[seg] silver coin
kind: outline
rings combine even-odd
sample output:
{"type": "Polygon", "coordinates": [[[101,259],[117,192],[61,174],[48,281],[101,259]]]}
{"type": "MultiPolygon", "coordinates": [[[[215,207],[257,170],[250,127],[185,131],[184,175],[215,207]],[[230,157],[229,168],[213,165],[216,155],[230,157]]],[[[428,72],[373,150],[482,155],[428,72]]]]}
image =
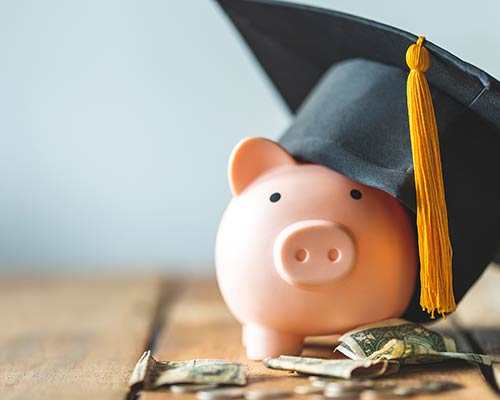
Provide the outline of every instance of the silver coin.
{"type": "Polygon", "coordinates": [[[435,393],[439,392],[443,390],[443,386],[440,382],[434,381],[430,381],[432,382],[423,382],[421,386],[423,390],[430,392],[435,393]]]}
{"type": "Polygon", "coordinates": [[[398,386],[392,389],[392,394],[402,397],[409,397],[413,396],[422,392],[420,387],[414,386],[398,386]]]}
{"type": "Polygon", "coordinates": [[[325,386],[324,390],[326,395],[327,391],[329,393],[347,393],[349,392],[354,393],[358,393],[367,388],[362,384],[358,382],[352,381],[347,381],[345,382],[335,382],[329,383],[325,386]]]}
{"type": "Polygon", "coordinates": [[[461,387],[461,385],[455,382],[451,381],[424,381],[421,385],[421,389],[424,391],[431,393],[436,393],[448,390],[456,389],[461,387]]]}
{"type": "Polygon", "coordinates": [[[218,387],[218,385],[214,384],[175,384],[177,385],[172,385],[170,386],[170,390],[175,393],[191,393],[201,391],[205,391],[214,389],[218,387]]]}
{"type": "Polygon", "coordinates": [[[293,391],[297,394],[319,394],[323,393],[324,389],[324,386],[317,386],[313,384],[309,384],[311,385],[302,385],[296,386],[293,391]]]}
{"type": "Polygon", "coordinates": [[[334,399],[347,400],[357,400],[360,393],[356,393],[348,392],[346,393],[324,393],[323,397],[326,398],[334,399]]]}
{"type": "Polygon", "coordinates": [[[321,378],[315,377],[317,379],[310,379],[310,384],[318,387],[325,386],[330,383],[338,382],[342,380],[336,379],[321,378]]]}
{"type": "Polygon", "coordinates": [[[241,388],[227,388],[223,389],[218,389],[206,391],[201,391],[197,392],[197,399],[202,400],[211,400],[226,399],[230,399],[243,398],[245,393],[245,389],[241,388]]]}
{"type": "Polygon", "coordinates": [[[369,389],[370,390],[365,390],[360,393],[359,395],[359,399],[362,400],[378,400],[383,398],[383,395],[379,392],[375,390],[369,389]]]}
{"type": "Polygon", "coordinates": [[[324,377],[320,376],[311,375],[307,378],[311,381],[324,380],[324,377]]]}
{"type": "Polygon", "coordinates": [[[373,388],[377,390],[382,389],[391,389],[395,387],[396,387],[396,385],[395,381],[391,380],[379,380],[381,381],[376,381],[372,387],[373,388]]]}
{"type": "Polygon", "coordinates": [[[318,388],[322,388],[326,387],[326,385],[331,382],[329,382],[322,380],[313,380],[312,382],[311,380],[311,385],[318,388]]]}
{"type": "Polygon", "coordinates": [[[372,388],[376,386],[377,384],[374,380],[366,379],[365,380],[357,381],[357,383],[361,386],[365,388],[372,388]]]}
{"type": "Polygon", "coordinates": [[[250,400],[271,399],[278,398],[291,397],[293,394],[293,392],[289,390],[269,389],[270,390],[262,389],[256,390],[247,390],[244,395],[245,399],[250,400]]]}
{"type": "Polygon", "coordinates": [[[347,386],[349,385],[334,384],[336,385],[327,385],[324,390],[324,396],[328,398],[343,399],[357,399],[359,394],[365,389],[357,387],[358,388],[347,386]]]}

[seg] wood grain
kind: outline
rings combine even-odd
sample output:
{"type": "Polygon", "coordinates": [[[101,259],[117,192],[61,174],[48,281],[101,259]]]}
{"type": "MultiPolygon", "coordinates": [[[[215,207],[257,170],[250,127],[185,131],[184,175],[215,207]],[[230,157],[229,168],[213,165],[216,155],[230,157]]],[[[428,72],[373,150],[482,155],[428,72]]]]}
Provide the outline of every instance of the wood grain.
{"type": "MultiPolygon", "coordinates": [[[[155,356],[162,360],[177,360],[197,358],[221,358],[248,363],[249,388],[281,388],[292,389],[296,386],[307,382],[306,378],[285,372],[266,369],[261,362],[250,362],[246,359],[241,343],[240,326],[225,306],[214,281],[194,280],[189,282],[185,290],[170,310],[167,321],[157,341],[155,356]]],[[[497,399],[498,397],[483,379],[480,369],[476,366],[461,362],[449,362],[433,365],[405,367],[397,375],[386,378],[407,383],[419,381],[423,379],[442,380],[451,380],[461,384],[464,388],[439,395],[439,399],[497,399]]],[[[331,352],[336,342],[336,337],[311,338],[302,355],[333,358],[331,352]]],[[[177,395],[164,390],[163,392],[144,392],[140,400],[156,400],[172,398],[192,399],[196,397],[191,394],[177,395]]],[[[456,323],[449,319],[434,325],[436,329],[458,335],[463,347],[468,347],[467,340],[457,329],[456,323]]],[[[468,302],[482,302],[482,292],[475,290],[468,302]]],[[[413,397],[419,399],[436,398],[436,396],[413,397]]]]}
{"type": "MultiPolygon", "coordinates": [[[[186,285],[178,280],[150,278],[96,278],[92,279],[61,279],[25,280],[3,279],[0,284],[0,392],[6,400],[66,398],[64,399],[124,399],[127,394],[127,382],[132,368],[146,346],[152,346],[158,359],[223,358],[248,363],[249,388],[292,388],[299,384],[307,382],[306,378],[285,372],[266,369],[260,362],[248,362],[241,345],[240,326],[224,305],[214,280],[190,279],[186,285]]],[[[493,355],[495,375],[499,380],[500,344],[500,268],[491,266],[468,294],[453,317],[435,324],[434,328],[454,335],[463,351],[482,351],[493,355]]],[[[484,380],[478,367],[460,361],[428,366],[406,367],[398,375],[387,378],[405,382],[414,382],[424,379],[454,380],[465,386],[461,389],[441,395],[439,399],[491,399],[498,398],[484,380]]],[[[336,344],[337,336],[310,339],[303,355],[309,356],[334,357],[331,351],[336,344]]],[[[142,394],[141,399],[150,400],[173,398],[193,399],[195,395],[173,395],[168,392],[142,394]]]]}
{"type": "Polygon", "coordinates": [[[484,274],[471,289],[460,305],[459,310],[454,317],[454,320],[461,329],[467,333],[469,341],[474,351],[489,354],[493,360],[493,371],[497,384],[500,383],[500,265],[491,265],[484,274]]]}
{"type": "Polygon", "coordinates": [[[0,391],[2,399],[118,399],[122,400],[127,392],[127,382],[132,368],[147,342],[153,315],[158,297],[159,280],[154,278],[128,279],[99,279],[3,280],[0,284],[0,317],[2,322],[0,332],[0,391]]]}

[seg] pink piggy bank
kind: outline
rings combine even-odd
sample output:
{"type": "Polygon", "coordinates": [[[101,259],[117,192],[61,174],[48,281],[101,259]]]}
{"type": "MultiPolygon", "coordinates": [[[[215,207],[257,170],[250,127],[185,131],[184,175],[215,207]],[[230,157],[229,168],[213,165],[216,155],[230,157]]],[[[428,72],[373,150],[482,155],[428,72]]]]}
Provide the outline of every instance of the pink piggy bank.
{"type": "Polygon", "coordinates": [[[230,186],[234,195],[221,220],[216,241],[216,262],[217,278],[222,295],[231,311],[243,325],[243,341],[248,358],[256,360],[283,354],[296,355],[301,353],[305,337],[341,333],[364,324],[402,315],[410,301],[415,285],[418,258],[413,224],[403,206],[395,199],[383,191],[360,184],[328,168],[318,165],[297,162],[277,143],[261,138],[247,138],[236,146],[231,156],[228,169],[230,186]]]}

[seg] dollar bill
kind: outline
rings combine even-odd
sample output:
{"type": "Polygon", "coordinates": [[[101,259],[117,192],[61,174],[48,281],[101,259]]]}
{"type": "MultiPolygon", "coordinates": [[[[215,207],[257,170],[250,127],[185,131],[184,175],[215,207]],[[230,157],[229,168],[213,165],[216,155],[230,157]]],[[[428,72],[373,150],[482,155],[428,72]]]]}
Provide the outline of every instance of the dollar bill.
{"type": "Polygon", "coordinates": [[[283,370],[294,371],[299,373],[326,376],[346,379],[355,378],[370,378],[397,372],[399,363],[384,359],[378,360],[330,360],[318,358],[286,356],[283,355],[277,358],[269,358],[264,360],[264,364],[269,368],[283,370]]]}
{"type": "Polygon", "coordinates": [[[490,365],[491,358],[485,355],[457,352],[454,339],[428,329],[421,325],[400,319],[391,319],[360,327],[344,334],[339,338],[340,344],[335,350],[354,360],[392,360],[402,364],[422,364],[443,361],[453,359],[460,359],[476,363],[490,365]]]}
{"type": "Polygon", "coordinates": [[[182,383],[201,384],[228,385],[245,385],[247,381],[246,378],[246,366],[240,363],[236,363],[220,359],[199,359],[183,361],[158,361],[151,355],[151,351],[146,351],[141,357],[134,368],[129,381],[129,386],[134,390],[151,390],[162,386],[182,383]]]}
{"type": "Polygon", "coordinates": [[[428,329],[419,324],[414,323],[401,319],[390,319],[367,325],[362,326],[346,333],[339,338],[340,344],[335,350],[340,352],[350,358],[356,360],[367,359],[373,353],[381,349],[388,341],[393,339],[406,340],[417,345],[421,348],[429,348],[436,351],[451,352],[456,352],[456,346],[454,340],[451,338],[428,329]]]}
{"type": "Polygon", "coordinates": [[[422,364],[446,361],[452,359],[459,359],[479,364],[491,365],[491,358],[486,355],[471,353],[449,352],[438,352],[434,350],[406,340],[393,339],[388,342],[379,350],[371,354],[367,359],[376,360],[381,360],[381,359],[398,361],[401,364],[422,364]]]}

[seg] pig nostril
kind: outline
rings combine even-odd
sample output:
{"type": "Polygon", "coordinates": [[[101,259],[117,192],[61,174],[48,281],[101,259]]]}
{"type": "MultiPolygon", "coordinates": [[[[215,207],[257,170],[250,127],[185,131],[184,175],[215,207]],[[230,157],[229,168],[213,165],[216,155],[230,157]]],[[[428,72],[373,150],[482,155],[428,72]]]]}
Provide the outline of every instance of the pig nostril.
{"type": "Polygon", "coordinates": [[[333,248],[328,251],[328,259],[333,262],[338,261],[340,257],[340,253],[338,249],[333,248]]]}
{"type": "Polygon", "coordinates": [[[308,258],[308,254],[307,250],[303,249],[300,249],[296,251],[295,256],[296,260],[300,262],[306,262],[308,258]]]}

